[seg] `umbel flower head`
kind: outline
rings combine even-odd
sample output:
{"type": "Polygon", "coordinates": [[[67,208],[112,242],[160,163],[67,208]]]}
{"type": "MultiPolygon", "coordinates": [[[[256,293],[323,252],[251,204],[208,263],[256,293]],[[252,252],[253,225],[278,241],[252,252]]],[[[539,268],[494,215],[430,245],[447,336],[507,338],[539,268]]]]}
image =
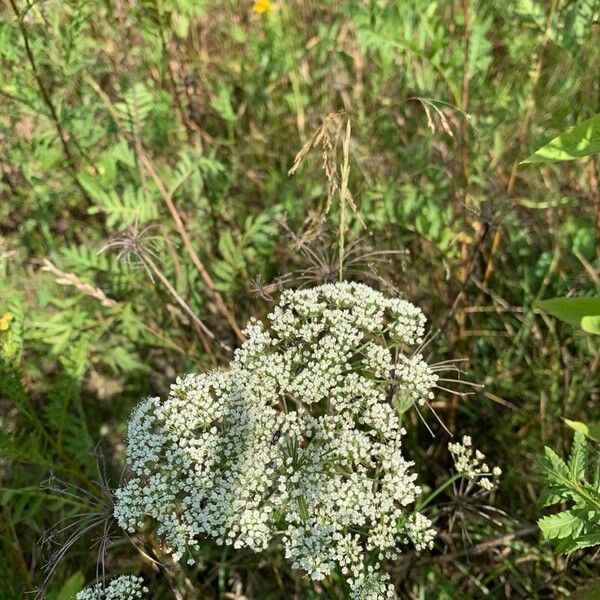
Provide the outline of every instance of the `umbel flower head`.
{"type": "Polygon", "coordinates": [[[403,299],[389,298],[360,283],[337,283],[304,290],[283,292],[266,325],[252,320],[245,331],[247,337],[227,370],[178,378],[166,401],[149,397],[136,408],[129,421],[128,460],[133,475],[116,493],[115,517],[127,532],[152,526],[177,561],[184,557],[192,564],[202,538],[259,552],[278,540],[293,568],[304,570],[314,580],[321,580],[336,570],[345,576],[352,598],[393,598],[394,592],[380,561],[394,558],[408,543],[420,550],[431,546],[434,534],[429,519],[410,508],[420,492],[411,463],[402,453],[401,440],[406,431],[401,427],[398,407],[427,401],[438,378],[413,348],[423,342],[425,318],[421,310],[403,299]]]}
{"type": "Polygon", "coordinates": [[[471,481],[476,483],[482,488],[487,491],[491,491],[494,487],[495,483],[502,473],[501,469],[496,466],[491,469],[485,461],[485,455],[480,451],[472,447],[472,440],[470,436],[466,435],[462,437],[462,442],[457,442],[448,444],[449,450],[453,458],[456,471],[471,481]]]}
{"type": "Polygon", "coordinates": [[[112,580],[105,586],[98,584],[87,587],[75,595],[75,600],[132,600],[144,598],[148,590],[143,583],[143,578],[129,575],[122,575],[112,580]]]}

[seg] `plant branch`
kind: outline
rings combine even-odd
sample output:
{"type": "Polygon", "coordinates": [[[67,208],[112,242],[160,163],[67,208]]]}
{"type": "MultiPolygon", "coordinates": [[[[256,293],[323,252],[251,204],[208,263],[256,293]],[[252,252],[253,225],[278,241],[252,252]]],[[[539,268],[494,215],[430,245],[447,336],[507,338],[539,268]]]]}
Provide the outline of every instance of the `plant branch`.
{"type": "Polygon", "coordinates": [[[29,40],[29,36],[18,8],[14,0],[8,0],[17,20],[18,26],[24,43],[26,55],[43,100],[49,112],[61,144],[70,171],[71,171],[76,184],[86,199],[91,202],[88,194],[79,181],[77,177],[78,168],[76,160],[71,151],[68,141],[68,136],[61,123],[56,109],[40,74],[29,40]]]}
{"type": "MultiPolygon", "coordinates": [[[[214,282],[195,250],[192,244],[182,219],[173,201],[172,196],[156,171],[149,157],[141,144],[135,145],[139,160],[156,186],[174,221],[187,253],[195,266],[214,301],[218,311],[226,320],[239,342],[243,342],[245,338],[234,316],[225,304],[221,295],[215,287],[214,282]]],[[[98,93],[118,128],[130,142],[134,143],[129,133],[125,131],[121,124],[119,116],[107,94],[101,88],[91,77],[84,75],[85,81],[98,93]]]]}

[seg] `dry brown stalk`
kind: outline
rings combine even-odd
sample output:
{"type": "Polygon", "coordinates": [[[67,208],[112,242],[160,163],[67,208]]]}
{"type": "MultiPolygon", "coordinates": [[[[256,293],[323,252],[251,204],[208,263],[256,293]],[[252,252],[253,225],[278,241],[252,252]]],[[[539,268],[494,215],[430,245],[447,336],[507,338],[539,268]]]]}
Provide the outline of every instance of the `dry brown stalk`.
{"type": "Polygon", "coordinates": [[[95,287],[88,283],[83,282],[78,276],[71,272],[66,272],[59,270],[49,259],[44,259],[41,270],[52,273],[55,277],[55,282],[61,285],[70,286],[74,287],[84,294],[97,300],[105,307],[115,307],[118,303],[110,298],[99,288],[95,287]]]}
{"type": "Polygon", "coordinates": [[[51,94],[46,87],[40,72],[29,41],[29,35],[21,14],[14,0],[8,0],[11,8],[17,20],[18,26],[24,45],[27,58],[43,100],[55,129],[61,144],[68,168],[72,175],[75,183],[84,197],[89,203],[90,199],[88,193],[83,187],[77,177],[78,168],[77,163],[69,145],[69,136],[63,127],[57,111],[51,98],[51,94]]]}
{"type": "Polygon", "coordinates": [[[182,240],[187,253],[195,266],[214,301],[218,311],[226,320],[239,342],[243,342],[245,338],[234,316],[225,304],[221,295],[215,287],[214,282],[195,250],[192,244],[182,219],[173,201],[171,194],[159,176],[141,143],[135,144],[130,135],[122,125],[119,116],[107,94],[102,89],[91,77],[84,75],[84,79],[98,94],[120,131],[135,146],[138,159],[155,184],[173,219],[177,230],[182,240]]]}
{"type": "Polygon", "coordinates": [[[346,116],[345,133],[342,140],[342,155],[341,164],[338,165],[338,149],[345,113],[330,113],[323,120],[321,125],[297,153],[292,166],[288,171],[288,175],[293,175],[311,149],[321,148],[323,160],[322,166],[327,182],[327,202],[324,214],[328,214],[331,209],[335,195],[339,195],[339,233],[338,237],[339,249],[339,262],[338,269],[340,282],[343,278],[343,263],[346,225],[347,225],[347,207],[349,206],[361,225],[366,229],[366,225],[360,215],[354,198],[348,187],[350,169],[349,164],[351,125],[350,119],[346,116]]]}
{"type": "MultiPolygon", "coordinates": [[[[342,164],[338,166],[338,151],[345,114],[341,112],[327,114],[322,123],[298,152],[295,157],[292,166],[288,171],[289,176],[294,174],[311,149],[321,149],[322,155],[322,166],[327,182],[327,202],[325,214],[329,212],[336,194],[340,194],[340,205],[347,203],[363,227],[367,228],[359,212],[353,196],[348,188],[347,181],[344,186],[344,166],[349,154],[349,133],[350,121],[346,116],[346,134],[342,142],[344,155],[342,164]]],[[[346,176],[350,173],[347,169],[346,176]]]]}
{"type": "MultiPolygon", "coordinates": [[[[139,256],[144,263],[166,288],[180,306],[188,315],[192,320],[195,325],[202,333],[213,341],[218,341],[215,336],[195,314],[184,300],[175,289],[166,277],[154,262],[148,254],[143,254],[139,256]]],[[[219,342],[226,350],[230,351],[232,349],[221,342],[219,342]]]]}
{"type": "MultiPolygon", "coordinates": [[[[545,50],[550,38],[550,31],[553,19],[558,7],[558,0],[553,0],[547,20],[545,29],[541,39],[536,66],[532,78],[525,112],[518,130],[518,141],[517,148],[520,150],[523,146],[535,106],[535,99],[534,94],[542,75],[545,50]]],[[[495,257],[500,245],[502,238],[502,231],[499,227],[495,233],[489,258],[486,267],[483,279],[484,284],[486,286],[493,271],[495,257]]],[[[520,159],[516,158],[513,162],[511,169],[507,186],[508,195],[512,194],[516,180],[517,172],[520,159]]]]}
{"type": "Polygon", "coordinates": [[[185,248],[192,261],[200,274],[214,301],[218,311],[227,321],[239,341],[243,342],[245,338],[240,329],[235,318],[225,304],[221,295],[215,287],[214,282],[192,245],[184,224],[173,202],[171,195],[156,172],[152,163],[142,148],[140,156],[141,162],[154,182],[167,206],[175,222],[176,227],[182,239],[185,248]]]}

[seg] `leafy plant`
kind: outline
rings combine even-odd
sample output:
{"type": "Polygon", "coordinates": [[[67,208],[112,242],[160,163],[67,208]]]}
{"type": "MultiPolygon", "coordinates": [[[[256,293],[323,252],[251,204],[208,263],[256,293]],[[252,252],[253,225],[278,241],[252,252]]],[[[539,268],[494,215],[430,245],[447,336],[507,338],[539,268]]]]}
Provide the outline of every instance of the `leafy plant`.
{"type": "Polygon", "coordinates": [[[600,451],[593,451],[593,457],[588,457],[589,447],[584,433],[576,431],[567,463],[547,446],[541,472],[545,487],[542,498],[543,506],[551,506],[564,503],[569,507],[554,514],[542,517],[538,522],[543,535],[555,543],[557,551],[566,553],[600,544],[600,451]]]}
{"type": "Polygon", "coordinates": [[[600,334],[600,298],[592,297],[578,297],[574,298],[555,298],[536,302],[534,306],[547,312],[567,323],[581,327],[581,329],[589,333],[600,334]]]}
{"type": "MultiPolygon", "coordinates": [[[[589,118],[598,112],[599,6],[595,0],[534,0],[283,2],[165,0],[68,2],[9,0],[0,17],[0,411],[0,598],[18,598],[43,585],[47,549],[38,543],[41,534],[80,509],[73,498],[41,486],[51,473],[94,494],[98,477],[90,448],[101,440],[108,478],[116,488],[123,467],[127,417],[141,396],[165,397],[177,376],[228,364],[249,317],[264,318],[283,286],[314,286],[339,277],[338,245],[348,278],[401,294],[424,309],[434,330],[441,328],[439,353],[453,361],[470,357],[473,380],[487,384],[475,401],[442,390],[431,414],[405,414],[404,452],[425,468],[421,483],[426,494],[435,491],[452,465],[445,453],[447,429],[457,436],[484,429],[489,442],[481,449],[505,474],[495,500],[503,512],[493,514],[456,479],[437,497],[447,507],[439,515],[434,504],[425,508],[440,532],[434,556],[416,563],[411,555],[387,564],[401,598],[452,598],[559,595],[587,586],[594,565],[589,553],[579,552],[563,565],[555,561],[551,544],[540,544],[532,524],[539,516],[529,491],[537,485],[534,469],[524,470],[547,439],[558,439],[561,414],[577,414],[589,437],[595,436],[599,367],[595,335],[573,335],[571,327],[546,327],[533,305],[536,298],[597,297],[599,156],[548,163],[543,169],[519,168],[519,159],[579,122],[549,155],[572,157],[596,147],[589,118]],[[306,156],[296,177],[287,176],[296,152],[332,112],[352,122],[351,136],[338,140],[337,177],[347,199],[328,208],[334,187],[322,175],[325,151],[333,157],[336,136],[306,156]]],[[[182,574],[174,567],[156,571],[148,560],[133,560],[119,539],[106,566],[106,577],[125,571],[143,575],[156,598],[171,598],[174,590],[210,598],[333,597],[344,593],[336,579],[327,587],[297,578],[277,553],[255,557],[202,542],[197,567],[182,574]]],[[[49,600],[71,596],[77,586],[95,579],[98,534],[90,532],[76,542],[55,569],[46,589],[49,600]]],[[[148,540],[144,551],[154,560],[161,549],[148,540]]]]}
{"type": "Polygon", "coordinates": [[[575,159],[600,153],[600,113],[591,117],[568,129],[537,150],[520,164],[542,164],[575,159]]]}

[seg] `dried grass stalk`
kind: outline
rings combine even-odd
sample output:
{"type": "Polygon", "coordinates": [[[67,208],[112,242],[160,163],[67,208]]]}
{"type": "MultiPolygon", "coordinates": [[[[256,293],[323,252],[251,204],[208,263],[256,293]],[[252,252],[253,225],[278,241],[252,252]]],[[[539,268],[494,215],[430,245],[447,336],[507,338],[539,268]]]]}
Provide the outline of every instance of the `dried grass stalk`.
{"type": "Polygon", "coordinates": [[[78,276],[71,272],[68,273],[60,270],[48,259],[44,259],[41,270],[52,273],[55,277],[55,282],[61,285],[70,286],[74,287],[84,294],[97,300],[105,307],[113,307],[117,305],[116,301],[110,298],[99,288],[95,287],[88,283],[83,282],[78,276]]]}

